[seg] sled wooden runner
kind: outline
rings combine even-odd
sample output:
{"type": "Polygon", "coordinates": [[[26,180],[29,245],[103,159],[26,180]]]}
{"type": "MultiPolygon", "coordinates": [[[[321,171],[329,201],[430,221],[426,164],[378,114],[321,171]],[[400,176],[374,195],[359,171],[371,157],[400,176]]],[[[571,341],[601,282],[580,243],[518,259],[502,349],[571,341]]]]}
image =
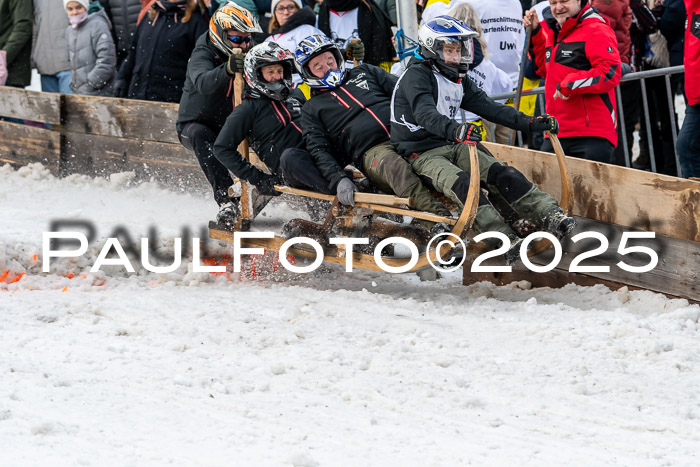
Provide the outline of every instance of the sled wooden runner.
{"type": "MultiPolygon", "coordinates": [[[[397,214],[439,222],[449,222],[453,227],[451,233],[462,239],[473,223],[478,205],[478,200],[480,187],[479,180],[479,171],[471,171],[470,178],[470,186],[464,208],[457,220],[409,209],[403,209],[377,204],[356,202],[355,208],[346,208],[351,216],[356,209],[365,209],[377,213],[383,212],[397,214]]],[[[438,264],[445,260],[452,250],[449,245],[445,244],[438,248],[431,248],[418,256],[416,263],[408,271],[417,271],[434,264],[438,264]]],[[[276,236],[268,239],[257,239],[245,238],[241,239],[241,245],[248,247],[259,247],[274,251],[279,251],[283,244],[288,239],[276,236]]],[[[373,255],[359,252],[352,252],[352,264],[354,268],[384,271],[376,263],[373,255]]],[[[325,250],[323,261],[338,264],[346,264],[348,252],[335,246],[328,246],[325,250]]],[[[277,186],[278,191],[317,199],[336,200],[336,197],[282,186],[277,186]]],[[[234,232],[217,228],[216,224],[210,223],[210,237],[216,239],[233,243],[234,232]]],[[[406,266],[411,258],[404,258],[382,257],[384,264],[393,268],[406,266]]],[[[289,254],[304,257],[316,257],[315,251],[297,247],[292,247],[287,250],[289,254]]],[[[470,163],[474,167],[478,166],[478,156],[475,144],[469,144],[470,163]]],[[[247,218],[242,214],[240,224],[244,229],[237,228],[233,231],[240,231],[247,230],[244,226],[249,226],[253,218],[247,218]]],[[[329,210],[327,218],[340,217],[336,202],[329,210]]],[[[244,194],[248,188],[246,182],[242,182],[244,194]]],[[[362,198],[362,194],[355,193],[356,197],[362,198]]]]}

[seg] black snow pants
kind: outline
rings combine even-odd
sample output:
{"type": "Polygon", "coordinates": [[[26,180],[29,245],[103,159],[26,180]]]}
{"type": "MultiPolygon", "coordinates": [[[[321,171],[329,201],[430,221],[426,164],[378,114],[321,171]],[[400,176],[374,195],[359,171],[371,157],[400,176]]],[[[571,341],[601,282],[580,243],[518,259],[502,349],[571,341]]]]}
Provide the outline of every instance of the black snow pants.
{"type": "Polygon", "coordinates": [[[203,171],[206,177],[213,189],[215,200],[219,206],[229,201],[228,188],[234,183],[228,171],[215,156],[213,152],[213,145],[217,138],[217,134],[207,126],[200,123],[191,122],[183,124],[178,132],[178,136],[181,143],[184,147],[194,152],[203,171]]]}

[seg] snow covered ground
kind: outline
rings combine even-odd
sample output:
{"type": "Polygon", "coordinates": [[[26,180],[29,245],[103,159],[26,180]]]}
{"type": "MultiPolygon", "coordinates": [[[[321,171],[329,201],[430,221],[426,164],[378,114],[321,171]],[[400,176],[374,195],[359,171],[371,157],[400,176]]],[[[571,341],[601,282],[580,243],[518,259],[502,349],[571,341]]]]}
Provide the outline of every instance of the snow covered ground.
{"type": "MultiPolygon", "coordinates": [[[[348,273],[329,266],[305,276],[271,272],[270,265],[261,264],[254,278],[248,263],[247,273],[223,275],[191,272],[191,263],[168,275],[127,273],[108,266],[103,273],[88,273],[101,245],[97,240],[83,260],[57,260],[50,273],[41,273],[41,238],[51,219],[86,219],[94,222],[102,239],[120,224],[136,239],[146,235],[150,226],[157,225],[165,251],[185,225],[195,232],[216,213],[214,201],[166,191],[153,184],[133,184],[127,173],[99,181],[77,176],[59,180],[37,165],[18,170],[0,166],[0,273],[9,270],[0,287],[0,465],[328,466],[585,465],[700,465],[700,307],[648,292],[612,291],[603,287],[529,290],[527,282],[503,288],[484,283],[463,288],[458,272],[435,282],[420,282],[416,276],[360,272],[348,273]]],[[[210,255],[221,255],[227,247],[210,245],[210,255]]]]}

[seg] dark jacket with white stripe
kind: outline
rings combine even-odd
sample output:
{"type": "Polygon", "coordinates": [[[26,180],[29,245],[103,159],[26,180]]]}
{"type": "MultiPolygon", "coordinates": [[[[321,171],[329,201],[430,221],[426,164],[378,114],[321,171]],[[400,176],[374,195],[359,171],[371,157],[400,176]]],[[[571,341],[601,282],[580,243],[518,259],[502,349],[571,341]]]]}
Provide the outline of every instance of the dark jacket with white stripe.
{"type": "Polygon", "coordinates": [[[136,30],[138,16],[142,8],[142,4],[141,0],[100,0],[99,2],[105,10],[114,27],[112,31],[116,46],[118,65],[125,59],[128,54],[131,44],[132,38],[136,30]]]}
{"type": "Polygon", "coordinates": [[[391,97],[397,78],[378,67],[367,64],[363,64],[348,71],[342,85],[334,89],[314,91],[312,97],[303,107],[301,120],[306,148],[311,154],[322,175],[329,181],[330,189],[334,189],[341,178],[346,176],[342,169],[350,163],[362,171],[362,158],[366,151],[381,143],[389,141],[390,111],[391,97]]]}
{"type": "Polygon", "coordinates": [[[247,87],[243,100],[228,117],[214,144],[214,153],[217,159],[229,170],[241,179],[257,184],[262,176],[262,172],[249,163],[237,150],[239,144],[247,137],[250,146],[273,174],[279,174],[280,155],[286,148],[303,147],[302,133],[299,123],[302,106],[306,100],[300,90],[294,89],[288,99],[284,102],[275,101],[266,97],[259,97],[247,87]]]}
{"type": "MultiPolygon", "coordinates": [[[[454,143],[454,133],[460,123],[437,111],[437,101],[445,96],[439,96],[439,88],[437,80],[429,62],[416,58],[412,58],[407,69],[397,83],[392,102],[391,142],[396,146],[398,153],[405,157],[415,153],[419,154],[428,150],[454,143]]],[[[463,78],[460,83],[464,92],[460,107],[490,121],[525,132],[529,130],[529,117],[513,108],[494,102],[470,78],[463,78]]]]}
{"type": "Polygon", "coordinates": [[[557,118],[560,124],[559,137],[602,137],[617,145],[615,86],[619,83],[621,75],[621,61],[615,34],[604,18],[586,3],[577,16],[568,18],[560,28],[547,7],[543,12],[545,20],[531,36],[539,75],[545,77],[546,112],[557,118]],[[556,89],[569,99],[553,99],[556,89]]]}

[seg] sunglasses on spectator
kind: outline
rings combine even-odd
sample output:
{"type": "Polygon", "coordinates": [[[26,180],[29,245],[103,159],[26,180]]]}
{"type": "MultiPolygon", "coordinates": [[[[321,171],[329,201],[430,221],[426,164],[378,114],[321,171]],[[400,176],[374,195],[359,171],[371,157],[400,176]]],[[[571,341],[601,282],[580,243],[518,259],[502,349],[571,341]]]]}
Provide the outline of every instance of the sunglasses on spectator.
{"type": "Polygon", "coordinates": [[[280,6],[276,7],[275,11],[277,12],[281,12],[285,11],[292,12],[298,9],[298,6],[296,5],[289,5],[291,6],[283,7],[285,6],[280,6]]]}
{"type": "Polygon", "coordinates": [[[250,35],[245,37],[243,36],[228,36],[229,40],[235,44],[242,44],[243,42],[248,43],[250,43],[251,39],[250,35]]]}

